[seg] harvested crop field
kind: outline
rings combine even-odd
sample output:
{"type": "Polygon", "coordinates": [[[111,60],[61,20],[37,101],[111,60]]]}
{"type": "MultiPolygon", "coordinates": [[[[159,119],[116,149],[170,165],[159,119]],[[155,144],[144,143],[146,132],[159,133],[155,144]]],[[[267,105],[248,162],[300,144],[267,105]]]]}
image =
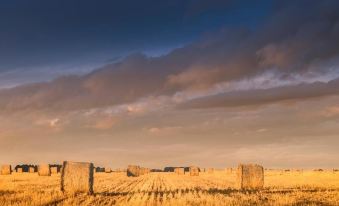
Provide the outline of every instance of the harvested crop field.
{"type": "Polygon", "coordinates": [[[60,174],[52,174],[52,176],[40,176],[36,173],[16,173],[6,176],[0,176],[0,206],[17,205],[88,205],[219,205],[294,205],[298,206],[305,205],[339,205],[339,172],[326,171],[322,172],[309,171],[297,172],[265,171],[265,187],[263,190],[241,191],[236,189],[236,173],[228,173],[224,171],[216,171],[212,174],[202,172],[197,176],[190,176],[188,172],[184,175],[178,175],[174,173],[168,173],[156,172],[137,177],[127,177],[125,173],[121,172],[105,173],[94,173],[94,195],[79,194],[77,195],[64,195],[60,190],[60,174]]]}

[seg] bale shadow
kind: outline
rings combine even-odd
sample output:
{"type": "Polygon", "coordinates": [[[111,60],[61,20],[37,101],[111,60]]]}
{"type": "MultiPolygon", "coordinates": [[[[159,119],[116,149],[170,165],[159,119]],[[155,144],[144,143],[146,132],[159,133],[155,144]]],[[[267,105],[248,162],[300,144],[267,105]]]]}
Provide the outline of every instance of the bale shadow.
{"type": "Polygon", "coordinates": [[[120,196],[126,196],[130,194],[133,195],[139,192],[102,192],[100,193],[94,193],[94,196],[107,196],[111,197],[120,196]]]}
{"type": "Polygon", "coordinates": [[[67,199],[69,198],[65,197],[60,199],[50,201],[50,202],[40,205],[42,206],[56,206],[60,204],[66,200],[67,199]]]}
{"type": "Polygon", "coordinates": [[[270,188],[262,190],[262,191],[267,194],[288,194],[296,192],[317,193],[315,192],[339,192],[339,189],[331,189],[315,188],[309,189],[297,188],[279,189],[268,189],[270,188]]]}
{"type": "Polygon", "coordinates": [[[329,204],[319,201],[314,201],[306,200],[302,200],[304,201],[300,201],[296,203],[292,204],[292,206],[301,206],[310,205],[325,206],[331,206],[333,205],[329,204]]]}
{"type": "Polygon", "coordinates": [[[15,191],[5,190],[0,190],[0,196],[7,195],[15,194],[16,192],[15,191]]]}
{"type": "Polygon", "coordinates": [[[180,189],[165,191],[145,191],[123,192],[104,192],[96,193],[93,195],[114,197],[119,196],[124,196],[140,194],[141,195],[147,195],[149,196],[153,194],[157,197],[162,197],[166,195],[172,194],[173,195],[178,193],[185,194],[201,192],[207,194],[216,195],[214,194],[227,195],[225,196],[230,195],[238,193],[247,194],[245,195],[260,194],[284,194],[282,195],[288,194],[286,195],[296,192],[305,192],[309,193],[324,192],[332,192],[339,191],[339,189],[306,189],[294,188],[277,190],[273,190],[269,188],[261,189],[236,189],[230,188],[224,189],[212,188],[208,189],[194,188],[190,188],[185,189],[180,189]]]}

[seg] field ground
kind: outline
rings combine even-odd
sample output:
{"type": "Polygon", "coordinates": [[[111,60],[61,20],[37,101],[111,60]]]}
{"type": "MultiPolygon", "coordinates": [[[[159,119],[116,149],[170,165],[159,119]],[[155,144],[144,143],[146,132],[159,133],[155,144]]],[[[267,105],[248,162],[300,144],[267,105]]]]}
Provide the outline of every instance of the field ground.
{"type": "Polygon", "coordinates": [[[297,206],[308,205],[312,205],[316,206],[339,205],[339,172],[325,171],[327,172],[316,172],[312,171],[296,172],[265,171],[265,188],[260,191],[240,191],[235,189],[235,181],[236,177],[235,173],[230,174],[223,171],[216,171],[212,174],[202,173],[197,177],[191,177],[187,175],[179,176],[173,173],[152,173],[139,177],[126,177],[125,173],[96,173],[95,176],[94,190],[95,194],[91,196],[81,194],[73,196],[66,196],[59,191],[60,179],[60,175],[53,175],[50,177],[40,177],[36,174],[31,174],[27,173],[19,174],[14,173],[8,176],[0,176],[0,206],[7,206],[14,205],[19,206],[32,205],[36,206],[69,205],[89,205],[93,206],[100,205],[182,205],[212,205],[216,206],[227,205],[241,206],[252,205],[292,205],[297,206]]]}

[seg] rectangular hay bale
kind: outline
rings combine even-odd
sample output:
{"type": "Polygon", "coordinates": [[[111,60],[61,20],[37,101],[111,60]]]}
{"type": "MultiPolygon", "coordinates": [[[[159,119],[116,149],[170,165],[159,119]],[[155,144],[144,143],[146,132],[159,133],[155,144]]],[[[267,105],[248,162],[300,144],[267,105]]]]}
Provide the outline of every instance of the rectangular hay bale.
{"type": "Polygon", "coordinates": [[[199,176],[199,168],[195,166],[190,166],[192,167],[189,167],[190,176],[199,176]]]}
{"type": "Polygon", "coordinates": [[[23,168],[22,167],[18,167],[16,170],[17,173],[23,173],[23,168]]]}
{"type": "Polygon", "coordinates": [[[254,164],[240,164],[238,167],[237,175],[237,179],[238,187],[241,189],[260,189],[264,187],[264,169],[262,166],[254,164]]]}
{"type": "Polygon", "coordinates": [[[92,163],[82,162],[76,162],[64,161],[61,173],[61,190],[62,192],[71,193],[84,193],[93,194],[93,190],[94,178],[93,174],[94,172],[94,167],[92,163]]]}
{"type": "Polygon", "coordinates": [[[38,175],[41,176],[51,176],[51,172],[50,165],[48,164],[40,164],[38,167],[38,175]]]}
{"type": "Polygon", "coordinates": [[[2,165],[1,168],[1,172],[0,170],[1,175],[11,175],[12,171],[11,165],[2,165]]]}

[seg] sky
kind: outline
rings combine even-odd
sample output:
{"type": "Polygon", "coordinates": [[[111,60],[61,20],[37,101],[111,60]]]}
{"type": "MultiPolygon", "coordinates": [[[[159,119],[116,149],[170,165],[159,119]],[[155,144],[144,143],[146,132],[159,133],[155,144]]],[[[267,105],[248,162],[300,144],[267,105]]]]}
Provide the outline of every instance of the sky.
{"type": "Polygon", "coordinates": [[[20,164],[25,163],[59,163],[64,160],[90,161],[99,166],[125,167],[129,164],[137,164],[147,167],[158,168],[169,166],[233,167],[240,163],[257,163],[269,168],[339,168],[339,70],[339,2],[335,0],[288,0],[284,1],[272,0],[173,0],[113,1],[103,0],[95,3],[89,0],[59,1],[33,0],[0,0],[0,163],[20,164]]]}

